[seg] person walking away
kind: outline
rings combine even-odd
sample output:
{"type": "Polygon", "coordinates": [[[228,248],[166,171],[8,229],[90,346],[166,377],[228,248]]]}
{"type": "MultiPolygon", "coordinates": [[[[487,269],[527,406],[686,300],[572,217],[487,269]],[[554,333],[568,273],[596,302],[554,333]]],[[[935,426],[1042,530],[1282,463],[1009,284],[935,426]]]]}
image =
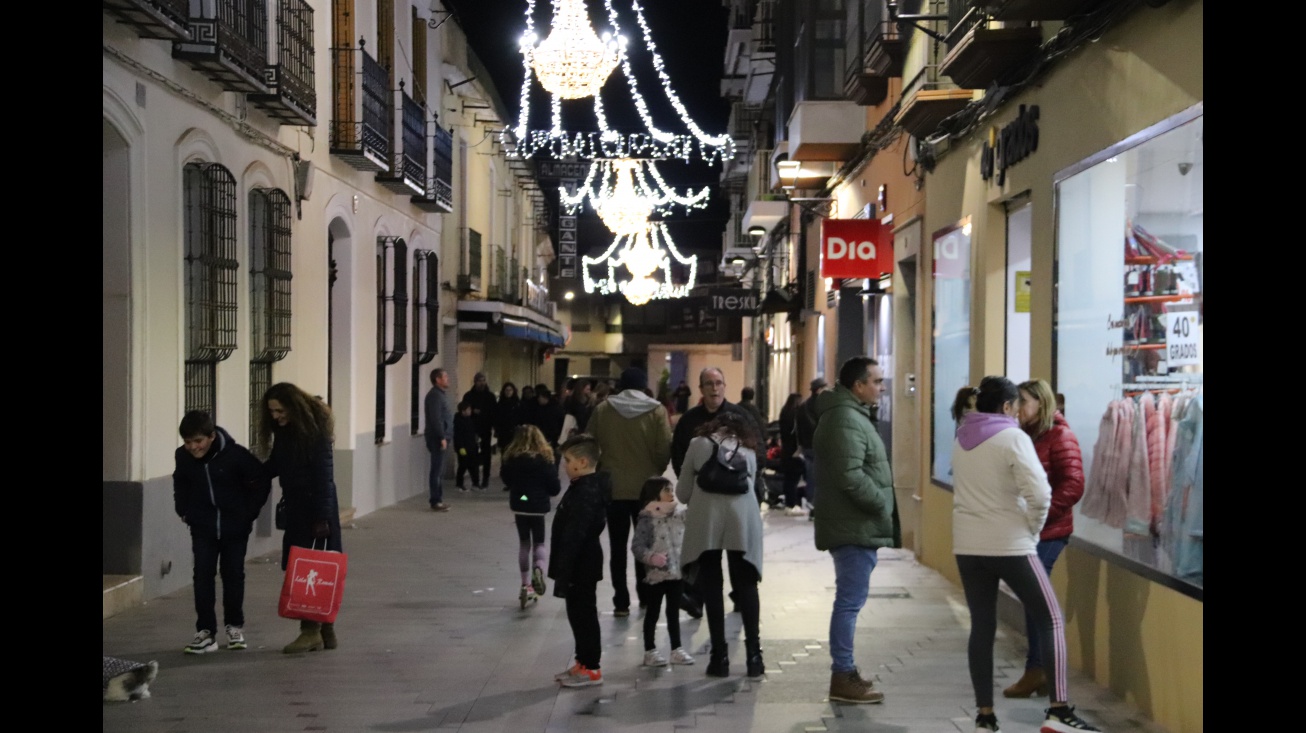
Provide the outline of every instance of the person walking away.
{"type": "Polygon", "coordinates": [[[503,452],[501,477],[508,492],[510,508],[513,512],[519,541],[518,562],[521,579],[520,603],[523,610],[529,601],[545,593],[545,576],[549,554],[545,542],[545,517],[552,509],[551,498],[560,494],[560,484],[551,447],[536,426],[524,425],[518,428],[515,437],[503,452]]]}
{"type": "Polygon", "coordinates": [[[861,677],[853,653],[857,618],[867,599],[871,575],[878,561],[878,550],[884,547],[897,548],[901,546],[900,528],[887,451],[871,419],[870,406],[876,403],[884,390],[884,371],[873,358],[860,356],[849,359],[841,366],[837,386],[816,396],[817,425],[812,437],[816,455],[816,482],[822,489],[816,500],[815,535],[816,549],[830,552],[834,564],[836,589],[829,630],[829,646],[832,659],[829,699],[849,703],[881,703],[885,697],[870,681],[861,677]]]}
{"type": "Polygon", "coordinates": [[[798,412],[802,404],[801,393],[795,392],[790,394],[781,410],[779,418],[779,429],[781,472],[783,479],[783,490],[786,516],[802,516],[808,512],[803,508],[799,484],[804,470],[804,461],[798,441],[798,412]]]}
{"type": "Polygon", "coordinates": [[[715,418],[700,427],[687,452],[677,483],[676,497],[687,505],[684,545],[682,551],[682,572],[687,584],[696,584],[707,616],[711,646],[706,675],[725,678],[729,673],[728,648],[725,639],[722,558],[724,552],[736,609],[741,613],[745,642],[746,673],[749,678],[761,678],[765,671],[760,640],[758,583],[762,580],[763,534],[761,515],[756,495],[757,450],[758,440],[752,419],[739,411],[719,410],[715,418]],[[735,464],[738,457],[743,458],[746,481],[743,493],[716,493],[698,479],[710,462],[720,462],[723,467],[735,464]]]}
{"type": "Polygon", "coordinates": [[[669,479],[659,475],[649,477],[643,484],[640,500],[646,502],[640,513],[632,542],[632,552],[645,567],[644,581],[647,606],[643,624],[645,654],[643,666],[658,667],[667,666],[668,660],[657,648],[655,637],[660,607],[665,597],[666,603],[666,623],[671,648],[670,663],[680,665],[694,664],[695,659],[682,647],[679,620],[679,603],[683,590],[681,560],[684,535],[686,506],[676,501],[675,487],[669,479]]]}
{"type": "MultiPolygon", "coordinates": [[[[285,504],[285,529],[283,534],[281,568],[286,570],[291,546],[310,548],[319,543],[326,551],[343,552],[337,491],[334,479],[333,454],[333,417],[327,404],[293,384],[283,382],[273,385],[265,392],[259,423],[259,446],[272,446],[265,465],[270,475],[279,479],[285,504]]],[[[293,653],[338,648],[335,623],[300,621],[300,635],[282,650],[286,653],[293,653]]]]}
{"type": "Polygon", "coordinates": [[[271,482],[261,462],[213,421],[208,412],[191,410],[183,416],[178,429],[184,445],[176,449],[173,482],[174,507],[177,515],[189,528],[192,546],[194,603],[197,616],[195,637],[183,650],[190,654],[200,654],[217,650],[215,605],[216,597],[215,576],[220,571],[222,579],[224,624],[228,650],[245,649],[243,604],[245,583],[244,567],[249,535],[271,491],[271,482]]]}
{"type": "Polygon", "coordinates": [[[796,433],[803,460],[804,497],[809,509],[809,521],[814,520],[814,507],[816,500],[816,452],[812,441],[817,423],[816,407],[818,395],[828,390],[829,386],[824,378],[818,377],[810,382],[810,397],[802,403],[797,412],[797,422],[796,433]]]}
{"type": "MultiPolygon", "coordinates": [[[[1083,496],[1085,482],[1080,445],[1058,406],[1056,396],[1047,380],[1035,379],[1019,384],[1018,418],[1021,427],[1033,440],[1035,451],[1051,485],[1051,497],[1047,518],[1039,535],[1036,553],[1048,576],[1073,531],[1073,508],[1083,496]]],[[[1028,648],[1025,672],[1017,682],[1002,691],[1007,698],[1024,698],[1047,694],[1047,679],[1035,621],[1031,614],[1025,613],[1028,648]]]]}
{"type": "Polygon", "coordinates": [[[553,520],[549,576],[554,582],[554,596],[565,599],[567,617],[573,633],[575,662],[554,678],[565,687],[583,687],[603,684],[601,661],[601,642],[596,595],[597,583],[602,579],[603,553],[600,538],[606,523],[607,505],[611,496],[611,482],[607,473],[596,471],[600,455],[599,443],[589,434],[580,434],[561,445],[562,459],[570,484],[559,504],[553,520]]]}
{"type": "Polygon", "coordinates": [[[473,464],[473,486],[488,487],[491,473],[491,463],[493,451],[493,431],[496,408],[496,399],[488,384],[487,376],[481,371],[474,375],[472,388],[463,396],[463,400],[471,404],[476,437],[478,445],[473,464]]]}
{"type": "Polygon", "coordinates": [[[458,405],[458,411],[454,419],[454,445],[457,456],[456,487],[461,492],[467,491],[464,481],[465,474],[471,472],[472,487],[479,491],[483,489],[479,476],[480,459],[479,454],[481,442],[477,433],[478,427],[474,420],[474,409],[471,403],[465,400],[458,405]]]}
{"type": "MultiPolygon", "coordinates": [[[[671,456],[671,430],[665,407],[646,394],[647,373],[633,366],[622,373],[617,392],[596,407],[589,421],[589,426],[601,449],[599,468],[612,477],[612,500],[608,509],[609,569],[613,590],[614,616],[629,616],[631,602],[627,578],[630,532],[646,502],[640,501],[644,477],[664,474],[671,456]]],[[[637,562],[634,570],[639,605],[647,608],[644,584],[645,566],[637,562]]]]}
{"type": "Polygon", "coordinates": [[[449,506],[443,502],[443,486],[442,482],[444,459],[448,449],[453,440],[454,422],[454,414],[447,391],[451,380],[446,370],[442,368],[435,368],[430,374],[431,388],[424,397],[425,440],[426,446],[431,456],[431,464],[429,476],[429,503],[432,510],[439,512],[448,512],[449,506]]]}
{"type": "Polygon", "coordinates": [[[1020,395],[1017,386],[1003,376],[986,376],[979,384],[975,411],[965,415],[955,438],[953,454],[954,501],[953,512],[953,548],[972,622],[967,655],[977,708],[976,731],[998,731],[993,699],[993,649],[997,625],[997,601],[1000,581],[1008,585],[1034,620],[1042,662],[1051,677],[1050,706],[1046,711],[1040,733],[1069,733],[1100,730],[1078,717],[1068,701],[1064,628],[1060,608],[1037,551],[1038,537],[1044,526],[1053,492],[1030,437],[1020,428],[1017,418],[1020,395]]]}

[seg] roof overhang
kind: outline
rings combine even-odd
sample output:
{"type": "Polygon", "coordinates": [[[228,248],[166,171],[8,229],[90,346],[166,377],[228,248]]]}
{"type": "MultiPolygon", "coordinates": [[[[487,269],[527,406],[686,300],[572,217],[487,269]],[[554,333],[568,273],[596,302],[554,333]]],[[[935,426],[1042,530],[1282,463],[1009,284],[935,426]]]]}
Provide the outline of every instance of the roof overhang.
{"type": "Polygon", "coordinates": [[[567,327],[555,320],[528,308],[498,301],[478,301],[460,300],[457,307],[458,325],[460,331],[479,332],[559,347],[564,346],[568,339],[567,327]]]}

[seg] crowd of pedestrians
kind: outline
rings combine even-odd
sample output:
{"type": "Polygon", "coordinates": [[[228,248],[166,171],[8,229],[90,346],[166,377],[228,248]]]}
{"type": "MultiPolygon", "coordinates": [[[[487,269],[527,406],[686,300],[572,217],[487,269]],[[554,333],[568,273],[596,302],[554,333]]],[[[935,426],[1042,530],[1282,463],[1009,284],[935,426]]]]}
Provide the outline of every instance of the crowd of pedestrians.
{"type": "MultiPolygon", "coordinates": [[[[553,678],[566,688],[603,684],[598,591],[604,572],[603,532],[608,533],[608,567],[613,615],[631,616],[629,558],[643,621],[645,666],[692,665],[696,660],[683,646],[679,613],[708,618],[707,676],[729,677],[725,590],[742,620],[745,673],[750,679],[765,676],[758,587],[763,580],[763,513],[769,510],[763,478],[769,427],[748,386],[732,404],[721,368],[702,369],[696,405],[686,382],[654,399],[645,370],[632,366],[615,381],[570,378],[556,397],[547,385],[503,384],[496,396],[483,372],[457,403],[451,397],[449,372],[435,368],[424,402],[425,444],[430,455],[429,506],[436,512],[449,512],[443,493],[446,454],[456,454],[455,486],[462,491],[488,488],[495,453],[517,533],[522,610],[542,600],[550,578],[554,597],[563,599],[574,642],[574,661],[553,678]],[[659,650],[656,627],[665,613],[669,654],[659,650]]],[[[1008,697],[1049,696],[1042,733],[1098,730],[1077,716],[1067,699],[1064,623],[1048,577],[1073,528],[1071,510],[1084,491],[1079,447],[1046,380],[1016,384],[994,375],[959,391],[955,403],[953,547],[972,621],[968,663],[977,707],[976,732],[998,731],[992,680],[998,582],[1009,585],[1025,606],[1029,646],[1025,675],[1002,693],[1008,697]]],[[[175,512],[191,528],[197,634],[184,651],[198,655],[217,649],[215,575],[222,574],[226,648],[243,649],[243,563],[249,535],[277,477],[281,487],[275,526],[283,531],[283,571],[292,546],[343,552],[332,461],[333,421],[329,405],[292,384],[279,383],[266,390],[256,430],[255,453],[238,444],[204,412],[187,413],[180,424],[174,483],[175,512]]],[[[807,399],[793,392],[780,410],[772,445],[777,452],[787,516],[810,516],[816,548],[830,553],[836,583],[828,636],[831,659],[828,699],[851,704],[881,703],[886,694],[859,672],[854,634],[881,548],[901,548],[901,532],[888,452],[875,424],[886,375],[876,360],[859,355],[842,364],[835,385],[814,378],[807,399]]],[[[283,648],[287,654],[337,648],[334,624],[300,621],[300,635],[283,648]]]]}

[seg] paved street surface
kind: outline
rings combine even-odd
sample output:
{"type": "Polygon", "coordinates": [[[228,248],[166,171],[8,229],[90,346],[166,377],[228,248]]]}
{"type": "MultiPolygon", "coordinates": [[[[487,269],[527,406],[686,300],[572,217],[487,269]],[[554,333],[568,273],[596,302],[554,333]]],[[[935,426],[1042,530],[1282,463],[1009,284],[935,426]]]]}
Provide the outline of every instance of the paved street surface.
{"type": "MultiPolygon", "coordinates": [[[[280,649],[297,635],[298,622],[279,618],[276,609],[282,579],[278,554],[248,559],[246,606],[248,649],[193,656],[181,653],[193,634],[193,596],[188,588],[103,620],[103,654],[138,661],[158,660],[160,669],[149,700],[103,705],[105,733],[287,733],[305,731],[512,733],[550,732],[731,733],[952,733],[972,731],[974,711],[965,658],[969,619],[960,589],[903,551],[882,551],[857,631],[857,663],[887,696],[883,705],[848,705],[828,702],[829,656],[826,647],[834,580],[829,556],[815,550],[808,519],[767,513],[761,628],[767,677],[757,683],[745,679],[739,615],[727,615],[732,677],[706,678],[707,623],[682,616],[682,635],[697,665],[656,669],[642,668],[642,620],[637,607],[627,619],[612,616],[610,579],[599,585],[605,685],[565,690],[551,679],[571,662],[572,640],[562,601],[548,595],[523,611],[518,604],[517,535],[498,479],[484,492],[445,491],[452,512],[432,513],[422,495],[365,516],[343,531],[349,569],[338,626],[339,649],[287,656],[280,649]]],[[[1023,637],[1005,626],[998,633],[995,679],[998,716],[1004,733],[1036,733],[1047,700],[1005,700],[1000,694],[1023,670],[1023,637]]],[[[1162,731],[1109,691],[1072,672],[1070,693],[1082,716],[1111,733],[1162,731]]],[[[656,641],[669,654],[664,626],[656,641]]]]}

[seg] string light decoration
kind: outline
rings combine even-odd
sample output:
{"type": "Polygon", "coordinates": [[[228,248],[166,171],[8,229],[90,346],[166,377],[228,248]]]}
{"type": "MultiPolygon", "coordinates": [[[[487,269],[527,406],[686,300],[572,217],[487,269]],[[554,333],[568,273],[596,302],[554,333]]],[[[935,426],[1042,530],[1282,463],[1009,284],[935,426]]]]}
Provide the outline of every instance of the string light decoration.
{"type": "Polygon", "coordinates": [[[551,86],[556,80],[546,82],[537,65],[542,48],[557,35],[561,11],[570,12],[568,23],[573,26],[581,25],[593,35],[584,11],[584,0],[554,0],[555,14],[553,30],[546,41],[536,46],[532,19],[536,0],[527,0],[526,29],[521,41],[524,72],[518,125],[499,134],[507,156],[528,158],[543,154],[554,158],[607,159],[621,158],[676,159],[688,162],[696,155],[709,164],[733,159],[736,144],[730,134],[710,135],[696,124],[672,88],[638,0],[632,0],[632,6],[663,90],[689,134],[677,134],[659,129],[653,121],[632,70],[618,16],[611,0],[604,0],[613,32],[604,49],[615,47],[618,63],[628,84],[635,106],[647,132],[621,133],[609,127],[598,91],[613,69],[594,68],[594,76],[602,73],[602,80],[585,85],[573,84],[576,96],[564,97],[570,99],[593,99],[594,114],[601,131],[570,133],[562,129],[560,96],[551,86]],[[542,86],[551,93],[552,124],[549,130],[529,129],[531,78],[539,78],[542,86]],[[582,89],[592,89],[589,94],[580,93],[582,89]]]}
{"type": "Polygon", "coordinates": [[[652,300],[685,297],[696,284],[697,268],[697,256],[683,256],[676,247],[664,223],[659,221],[648,223],[645,229],[633,234],[617,236],[610,247],[597,257],[582,256],[583,285],[586,292],[607,295],[621,293],[632,305],[641,306],[652,300]],[[671,269],[672,259],[689,267],[689,274],[686,283],[679,285],[674,284],[671,269]],[[607,265],[607,277],[596,280],[592,278],[590,269],[593,265],[607,265]],[[624,266],[632,278],[627,281],[618,281],[616,270],[624,266]],[[659,269],[664,277],[660,282],[652,276],[659,269]]]}
{"type": "Polygon", "coordinates": [[[618,64],[621,53],[619,41],[607,32],[601,40],[591,26],[583,0],[553,0],[554,15],[550,34],[545,40],[536,44],[537,36],[533,31],[528,31],[521,39],[522,52],[529,67],[533,69],[543,87],[560,98],[577,99],[595,96],[618,64]]]}
{"type": "Polygon", "coordinates": [[[709,201],[711,188],[706,186],[696,192],[691,190],[682,196],[662,178],[654,161],[629,159],[593,160],[583,184],[577,187],[575,194],[569,194],[565,188],[559,187],[560,201],[569,214],[574,214],[588,198],[606,227],[618,236],[636,234],[647,228],[649,217],[655,213],[667,216],[677,204],[687,210],[705,207],[709,201]]]}

